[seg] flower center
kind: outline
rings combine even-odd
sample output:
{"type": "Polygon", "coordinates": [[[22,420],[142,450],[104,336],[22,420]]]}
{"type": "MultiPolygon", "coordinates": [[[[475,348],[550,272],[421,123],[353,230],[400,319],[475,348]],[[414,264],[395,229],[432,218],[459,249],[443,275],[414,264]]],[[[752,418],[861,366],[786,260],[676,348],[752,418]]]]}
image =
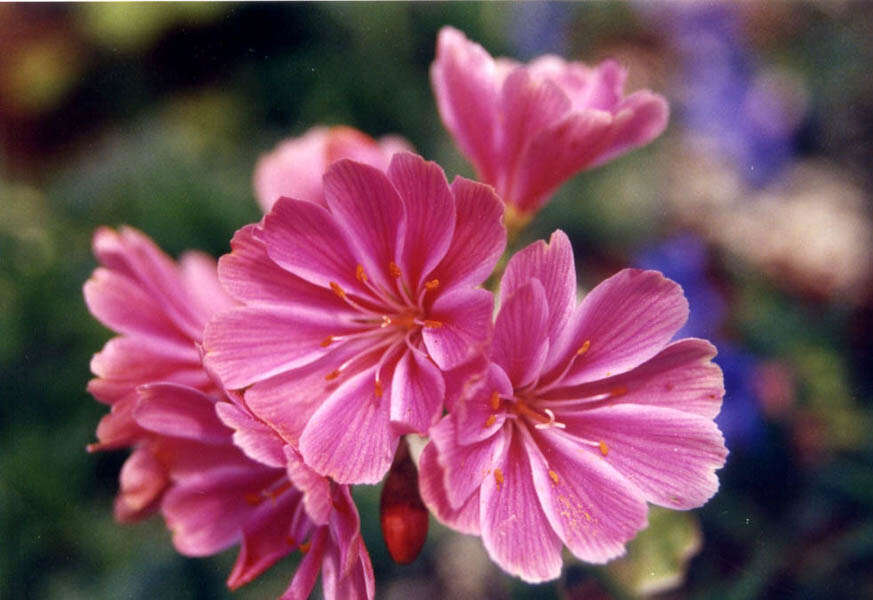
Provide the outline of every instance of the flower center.
{"type": "Polygon", "coordinates": [[[439,287],[439,280],[435,279],[425,282],[419,290],[411,290],[407,284],[400,267],[392,261],[387,267],[391,282],[387,287],[371,280],[362,265],[358,264],[355,270],[355,278],[362,286],[350,294],[336,282],[330,281],[330,288],[337,296],[358,314],[349,323],[357,330],[341,335],[330,335],[320,343],[324,348],[338,342],[366,339],[372,339],[372,345],[347,361],[338,368],[325,376],[328,381],[335,379],[353,363],[365,357],[372,357],[374,352],[381,352],[376,365],[374,392],[377,399],[382,396],[381,373],[384,367],[404,346],[419,352],[417,334],[424,328],[439,328],[444,324],[440,321],[426,318],[424,303],[426,295],[439,287]]]}

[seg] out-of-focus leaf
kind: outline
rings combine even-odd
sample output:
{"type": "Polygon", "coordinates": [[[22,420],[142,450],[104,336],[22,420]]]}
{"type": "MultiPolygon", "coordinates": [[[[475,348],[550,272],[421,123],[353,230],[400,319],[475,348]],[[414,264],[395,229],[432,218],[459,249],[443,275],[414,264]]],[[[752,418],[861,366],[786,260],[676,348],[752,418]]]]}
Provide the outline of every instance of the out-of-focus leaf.
{"type": "Polygon", "coordinates": [[[690,512],[680,512],[652,506],[649,515],[649,527],[640,533],[627,547],[627,555],[605,566],[605,572],[615,585],[628,595],[642,597],[672,589],[679,586],[684,579],[688,561],[701,549],[702,537],[697,516],[690,512]]]}

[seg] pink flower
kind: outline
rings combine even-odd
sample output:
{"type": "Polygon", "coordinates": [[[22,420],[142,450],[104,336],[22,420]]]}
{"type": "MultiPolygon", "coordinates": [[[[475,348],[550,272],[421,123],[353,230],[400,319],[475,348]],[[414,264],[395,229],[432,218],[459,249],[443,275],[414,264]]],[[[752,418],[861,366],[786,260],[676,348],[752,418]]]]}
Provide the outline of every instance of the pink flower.
{"type": "Polygon", "coordinates": [[[661,96],[642,90],[625,97],[622,92],[626,71],[611,59],[591,68],[579,62],[569,63],[556,56],[543,56],[526,65],[502,58],[495,60],[479,45],[468,40],[461,32],[445,26],[439,33],[436,59],[431,68],[431,79],[441,117],[462,151],[473,164],[481,180],[494,186],[498,194],[519,218],[527,218],[544,205],[559,185],[581,170],[599,165],[629,150],[647,144],[665,129],[668,117],[668,106],[661,96]]]}
{"type": "Polygon", "coordinates": [[[324,204],[324,194],[322,186],[322,176],[332,162],[345,158],[368,164],[384,171],[395,153],[412,149],[408,142],[398,136],[386,136],[377,141],[351,127],[338,126],[330,128],[322,127],[312,128],[299,138],[293,138],[283,141],[271,152],[262,156],[255,167],[254,186],[256,198],[264,211],[268,212],[276,201],[283,196],[324,204]]]}
{"type": "Polygon", "coordinates": [[[324,176],[325,206],[283,197],[261,223],[239,230],[232,241],[232,253],[219,261],[219,275],[229,293],[247,305],[218,315],[206,326],[204,360],[229,389],[245,389],[245,402],[249,410],[300,451],[307,465],[340,483],[378,483],[390,465],[400,434],[426,431],[442,414],[444,389],[443,371],[464,361],[487,345],[491,328],[492,294],[475,287],[490,274],[505,245],[501,202],[488,187],[459,177],[449,186],[440,167],[412,154],[396,154],[386,172],[347,159],[333,164],[324,176]]]}
{"type": "Polygon", "coordinates": [[[456,403],[453,411],[431,429],[431,441],[421,455],[421,489],[426,504],[442,521],[463,532],[481,535],[491,558],[505,570],[533,583],[558,577],[561,567],[561,550],[564,545],[581,560],[601,564],[623,553],[625,543],[647,524],[647,501],[678,510],[703,505],[719,488],[715,471],[724,464],[727,451],[713,419],[719,411],[724,390],[721,370],[711,362],[716,348],[700,338],[669,342],[687,318],[688,306],[680,287],[657,272],[625,269],[597,286],[576,306],[575,266],[568,238],[558,230],[549,243],[534,243],[511,258],[501,283],[502,306],[496,320],[490,367],[477,380],[467,380],[467,391],[456,403]]]}
{"type": "MultiPolygon", "coordinates": [[[[91,451],[131,445],[151,436],[133,420],[133,411],[138,401],[137,388],[144,384],[162,381],[180,383],[208,393],[216,393],[217,387],[203,370],[198,347],[206,321],[213,312],[232,306],[235,302],[221,289],[217,278],[215,260],[200,253],[187,252],[177,265],[143,234],[125,226],[117,232],[107,228],[97,229],[92,246],[100,264],[84,287],[84,296],[89,309],[96,318],[121,335],[112,339],[91,360],[91,369],[97,377],[89,382],[88,389],[98,400],[111,406],[111,412],[102,419],[97,429],[98,443],[88,446],[91,451]]],[[[164,487],[156,471],[158,467],[146,451],[136,450],[122,470],[120,495],[116,504],[116,517],[121,521],[135,520],[153,511],[164,487]]]]}
{"type": "MultiPolygon", "coordinates": [[[[233,433],[215,414],[238,415],[243,410],[230,402],[219,401],[192,388],[172,383],[156,383],[138,388],[139,401],[133,415],[139,426],[153,434],[136,452],[148,451],[153,462],[160,463],[167,480],[167,489],[159,505],[178,551],[189,556],[212,555],[240,542],[241,549],[227,583],[233,589],[250,582],[282,557],[299,548],[305,555],[282,599],[307,599],[321,571],[326,599],[373,598],[374,590],[372,567],[360,534],[359,516],[346,486],[338,486],[308,470],[288,447],[281,463],[268,466],[247,457],[233,442],[233,433]]],[[[149,467],[141,480],[149,480],[153,470],[149,467]]]]}
{"type": "Polygon", "coordinates": [[[233,444],[234,432],[216,416],[216,402],[224,415],[242,411],[229,402],[219,401],[223,394],[202,367],[198,346],[204,324],[212,313],[235,305],[219,286],[214,260],[199,254],[185,254],[178,266],[141,233],[125,227],[118,233],[108,229],[98,229],[94,239],[95,253],[102,264],[84,287],[86,301],[94,316],[123,335],[112,340],[91,360],[96,377],[88,388],[99,399],[112,405],[112,412],[102,420],[94,449],[134,445],[135,449],[122,468],[115,516],[122,521],[136,520],[159,508],[173,532],[174,544],[181,553],[192,556],[210,555],[242,541],[242,549],[227,584],[235,588],[253,579],[280,558],[299,547],[309,550],[284,598],[307,598],[320,569],[328,598],[373,597],[372,569],[359,532],[359,518],[347,490],[309,472],[292,452],[278,464],[255,462],[233,444]]]}

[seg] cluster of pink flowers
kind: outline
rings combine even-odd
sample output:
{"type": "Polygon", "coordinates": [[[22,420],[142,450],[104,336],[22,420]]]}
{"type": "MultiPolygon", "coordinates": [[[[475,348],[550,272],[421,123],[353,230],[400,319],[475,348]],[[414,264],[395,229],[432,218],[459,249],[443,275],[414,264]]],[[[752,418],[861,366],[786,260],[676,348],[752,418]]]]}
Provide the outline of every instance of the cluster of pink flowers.
{"type": "Polygon", "coordinates": [[[384,480],[381,517],[386,543],[398,562],[413,560],[425,539],[428,510],[454,530],[480,536],[488,553],[502,569],[532,583],[559,577],[564,545],[581,560],[600,564],[622,554],[626,543],[646,524],[648,502],[680,510],[701,506],[715,493],[727,450],[714,422],[724,391],[712,344],[700,339],[671,340],[687,318],[688,306],[680,287],[656,272],[625,269],[594,288],[577,304],[575,265],[569,239],[560,231],[512,255],[499,282],[499,313],[492,292],[483,287],[506,249],[506,219],[522,227],[569,176],[651,141],[668,120],[665,100],[647,90],[623,96],[624,70],[612,61],[592,68],[548,55],[526,65],[492,57],[455,29],[441,31],[431,74],[440,114],[482,182],[457,177],[449,184],[441,167],[414,154],[399,137],[376,141],[349,127],[319,128],[284,143],[257,164],[255,193],[266,215],[235,233],[229,253],[217,261],[192,252],[175,263],[142,234],[129,228],[98,230],[93,242],[100,265],[84,288],[88,308],[118,335],[93,357],[89,392],[110,407],[90,449],[133,448],[121,472],[115,511],[119,521],[133,521],[160,510],[180,553],[202,557],[241,543],[228,586],[244,585],[291,551],[305,554],[283,598],[306,598],[320,575],[326,598],[373,598],[375,581],[349,486],[384,480]],[[404,439],[410,433],[430,439],[413,462],[404,439]]]}

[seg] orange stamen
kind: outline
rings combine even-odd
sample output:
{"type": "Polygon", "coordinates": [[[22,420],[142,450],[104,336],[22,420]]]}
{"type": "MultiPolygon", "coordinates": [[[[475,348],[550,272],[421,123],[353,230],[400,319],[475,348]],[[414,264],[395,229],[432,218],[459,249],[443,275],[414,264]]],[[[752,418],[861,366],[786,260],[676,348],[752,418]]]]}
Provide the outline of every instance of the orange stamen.
{"type": "Polygon", "coordinates": [[[356,276],[357,280],[363,283],[367,281],[367,276],[362,265],[358,264],[356,268],[356,276]]]}
{"type": "Polygon", "coordinates": [[[496,421],[496,415],[491,414],[486,420],[485,423],[485,428],[487,428],[493,425],[496,421]]]}
{"type": "Polygon", "coordinates": [[[264,498],[260,495],[255,493],[247,493],[244,495],[244,499],[250,506],[256,506],[263,502],[264,498]]]}
{"type": "Polygon", "coordinates": [[[334,340],[335,339],[331,336],[327,336],[320,344],[321,347],[328,347],[334,340]]]}
{"type": "Polygon", "coordinates": [[[619,396],[626,394],[628,390],[627,390],[626,386],[618,386],[610,391],[610,395],[614,397],[619,396]]]}
{"type": "Polygon", "coordinates": [[[553,482],[554,486],[559,484],[559,478],[556,472],[552,470],[548,471],[549,476],[553,482]]]}
{"type": "Polygon", "coordinates": [[[590,340],[586,340],[583,344],[577,351],[577,356],[580,356],[584,354],[589,350],[590,346],[590,340]]]}
{"type": "Polygon", "coordinates": [[[340,372],[339,370],[335,370],[325,375],[325,380],[330,381],[334,380],[335,379],[340,376],[340,372]]]}
{"type": "Polygon", "coordinates": [[[500,399],[498,391],[494,391],[490,397],[490,405],[493,410],[498,410],[500,405],[500,399]]]}
{"type": "Polygon", "coordinates": [[[383,395],[383,389],[382,385],[380,381],[376,380],[374,383],[374,388],[375,396],[380,399],[383,395]]]}
{"type": "Polygon", "coordinates": [[[607,445],[604,441],[600,441],[598,445],[601,453],[603,456],[607,456],[609,449],[607,445]]]}
{"type": "Polygon", "coordinates": [[[504,483],[504,476],[501,469],[499,468],[495,468],[494,471],[494,477],[497,485],[500,486],[504,483]]]}
{"type": "Polygon", "coordinates": [[[430,328],[438,328],[443,326],[443,323],[441,321],[433,320],[424,320],[424,326],[430,328]]]}
{"type": "Polygon", "coordinates": [[[330,286],[332,290],[339,298],[344,299],[346,295],[345,291],[335,282],[331,281],[330,286]]]}
{"type": "Polygon", "coordinates": [[[439,287],[440,283],[438,279],[435,279],[425,282],[425,288],[428,290],[433,290],[439,287]]]}
{"type": "Polygon", "coordinates": [[[396,279],[401,276],[401,272],[400,267],[393,261],[389,263],[389,271],[391,276],[396,279]]]}
{"type": "Polygon", "coordinates": [[[286,491],[291,488],[291,482],[287,480],[277,487],[267,492],[267,493],[271,499],[275,500],[282,494],[286,491]]]}

